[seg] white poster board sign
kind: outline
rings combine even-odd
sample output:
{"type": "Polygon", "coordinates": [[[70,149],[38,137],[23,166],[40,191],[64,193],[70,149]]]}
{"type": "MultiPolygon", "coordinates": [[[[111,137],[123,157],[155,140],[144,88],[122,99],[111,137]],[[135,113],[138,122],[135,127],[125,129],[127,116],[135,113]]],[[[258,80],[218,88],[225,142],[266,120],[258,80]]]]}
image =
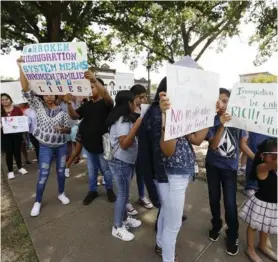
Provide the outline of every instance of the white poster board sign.
{"type": "Polygon", "coordinates": [[[226,126],[234,127],[249,131],[271,136],[278,136],[277,119],[277,83],[239,83],[233,87],[227,108],[227,112],[232,116],[232,120],[226,123],[226,126]]]}
{"type": "Polygon", "coordinates": [[[2,117],[2,121],[3,133],[6,134],[13,133],[28,132],[29,130],[28,117],[24,116],[13,116],[9,117],[2,117]]]}
{"type": "Polygon", "coordinates": [[[167,67],[167,95],[170,100],[171,108],[166,113],[165,140],[168,140],[176,138],[213,126],[217,101],[219,95],[220,79],[218,74],[193,68],[168,64],[167,67]]]}
{"type": "Polygon", "coordinates": [[[108,90],[112,98],[115,99],[116,95],[119,91],[126,90],[130,90],[130,89],[134,84],[134,77],[133,73],[118,73],[118,71],[115,75],[115,79],[108,82],[107,86],[107,90],[108,90]]]}
{"type": "Polygon", "coordinates": [[[76,96],[88,96],[91,92],[91,86],[89,81],[84,78],[84,72],[88,70],[87,53],[87,47],[85,42],[64,42],[58,43],[50,43],[34,44],[25,46],[23,50],[23,57],[24,63],[22,63],[22,69],[31,87],[37,94],[44,95],[60,95],[70,93],[76,96]]]}
{"type": "Polygon", "coordinates": [[[148,110],[150,106],[150,104],[141,104],[141,115],[139,115],[143,118],[146,113],[148,110]]]}
{"type": "Polygon", "coordinates": [[[19,81],[15,81],[11,82],[2,82],[1,85],[1,93],[6,93],[11,96],[12,100],[13,100],[13,104],[15,104],[28,103],[26,99],[27,98],[24,98],[22,93],[22,89],[21,85],[19,81]]]}

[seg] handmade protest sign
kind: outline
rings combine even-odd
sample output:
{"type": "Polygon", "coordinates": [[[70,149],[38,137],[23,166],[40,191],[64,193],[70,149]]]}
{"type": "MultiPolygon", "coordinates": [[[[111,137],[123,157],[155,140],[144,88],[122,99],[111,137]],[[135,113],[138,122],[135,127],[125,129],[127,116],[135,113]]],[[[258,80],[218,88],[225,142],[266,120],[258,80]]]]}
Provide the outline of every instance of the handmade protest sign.
{"type": "Polygon", "coordinates": [[[225,126],[235,127],[241,129],[258,133],[271,136],[278,136],[277,119],[277,83],[239,83],[232,88],[231,96],[227,108],[227,112],[232,116],[232,120],[226,123],[225,126]]]}
{"type": "Polygon", "coordinates": [[[176,138],[195,132],[213,125],[217,100],[219,95],[219,83],[220,79],[218,74],[198,69],[175,65],[167,64],[167,95],[170,100],[171,108],[166,113],[165,140],[168,140],[176,138]]]}
{"type": "Polygon", "coordinates": [[[5,134],[14,133],[27,132],[29,131],[28,118],[29,117],[23,116],[15,116],[13,117],[2,117],[2,121],[3,133],[5,134]]]}
{"type": "Polygon", "coordinates": [[[34,44],[25,46],[23,50],[23,58],[22,69],[31,87],[37,94],[46,95],[60,95],[68,93],[78,96],[88,96],[91,91],[91,86],[89,81],[84,78],[84,72],[88,70],[87,51],[86,43],[82,42],[62,42],[60,43],[50,43],[34,44]]]}

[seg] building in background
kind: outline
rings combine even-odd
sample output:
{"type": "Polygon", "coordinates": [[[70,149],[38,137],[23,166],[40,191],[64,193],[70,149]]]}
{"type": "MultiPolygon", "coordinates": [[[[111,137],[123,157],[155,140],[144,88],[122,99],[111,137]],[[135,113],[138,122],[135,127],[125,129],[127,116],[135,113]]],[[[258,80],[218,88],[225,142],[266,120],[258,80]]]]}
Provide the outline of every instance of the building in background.
{"type": "Polygon", "coordinates": [[[135,84],[139,84],[143,85],[147,90],[148,88],[148,82],[145,78],[135,79],[134,78],[134,74],[132,73],[127,73],[117,72],[116,69],[110,69],[109,65],[105,64],[103,64],[100,68],[92,67],[91,68],[92,71],[96,73],[96,76],[100,78],[104,81],[104,85],[110,93],[110,94],[114,99],[118,91],[125,90],[130,90],[131,87],[135,84]]]}
{"type": "Polygon", "coordinates": [[[239,75],[240,79],[240,83],[252,83],[252,79],[256,78],[254,77],[263,76],[274,76],[274,75],[268,72],[259,72],[257,73],[243,74],[239,75]]]}

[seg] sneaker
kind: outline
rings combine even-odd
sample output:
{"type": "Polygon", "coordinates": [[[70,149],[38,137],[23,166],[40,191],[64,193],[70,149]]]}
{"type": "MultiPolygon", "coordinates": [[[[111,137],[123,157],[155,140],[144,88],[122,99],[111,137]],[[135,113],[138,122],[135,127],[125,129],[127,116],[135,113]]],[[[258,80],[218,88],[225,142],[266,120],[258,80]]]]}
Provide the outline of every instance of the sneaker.
{"type": "Polygon", "coordinates": [[[160,247],[156,244],[155,249],[155,253],[160,256],[162,256],[162,248],[160,247]]]}
{"type": "Polygon", "coordinates": [[[225,250],[228,255],[233,256],[237,255],[239,251],[238,243],[238,239],[234,240],[236,241],[232,241],[226,240],[226,248],[225,250]]]}
{"type": "Polygon", "coordinates": [[[70,170],[71,169],[67,168],[65,170],[65,177],[68,178],[70,177],[70,170]]]}
{"type": "Polygon", "coordinates": [[[22,168],[18,170],[19,173],[23,175],[29,174],[28,173],[28,171],[26,169],[22,168]]]}
{"type": "Polygon", "coordinates": [[[244,194],[248,197],[254,196],[253,195],[257,192],[255,190],[251,189],[247,190],[244,190],[244,194]]]}
{"type": "Polygon", "coordinates": [[[103,177],[102,184],[103,185],[105,185],[106,184],[104,179],[103,177]]]}
{"type": "Polygon", "coordinates": [[[116,196],[113,190],[114,189],[108,189],[107,192],[108,201],[112,203],[114,203],[116,200],[116,196]]]}
{"type": "Polygon", "coordinates": [[[30,215],[33,217],[38,216],[40,212],[41,204],[42,203],[36,202],[35,202],[31,211],[30,215]]]}
{"type": "Polygon", "coordinates": [[[14,172],[9,172],[8,174],[8,178],[9,180],[14,179],[15,179],[15,177],[14,172]]]}
{"type": "Polygon", "coordinates": [[[113,236],[120,239],[124,241],[130,241],[134,239],[134,234],[130,233],[126,228],[124,224],[121,228],[115,228],[113,225],[112,232],[112,236],[113,236]]]}
{"type": "Polygon", "coordinates": [[[128,215],[129,215],[133,216],[138,214],[138,211],[135,209],[134,208],[131,203],[128,203],[126,206],[127,211],[128,215]]]}
{"type": "Polygon", "coordinates": [[[153,205],[147,197],[142,197],[144,198],[140,198],[138,202],[147,209],[149,209],[153,208],[153,205]]]}
{"type": "Polygon", "coordinates": [[[97,182],[97,186],[100,186],[102,184],[99,182],[97,182]]]}
{"type": "Polygon", "coordinates": [[[63,194],[58,195],[58,198],[62,203],[63,204],[65,205],[70,203],[70,199],[64,194],[66,193],[61,193],[63,194]]]}
{"type": "Polygon", "coordinates": [[[220,231],[213,228],[209,231],[208,237],[211,241],[215,242],[219,239],[220,233],[220,231]]]}
{"type": "Polygon", "coordinates": [[[89,205],[94,199],[98,197],[98,192],[91,191],[90,190],[86,196],[83,201],[83,205],[89,205]]]}
{"type": "Polygon", "coordinates": [[[128,216],[126,221],[123,222],[124,225],[128,227],[135,228],[140,227],[142,223],[140,220],[135,219],[130,216],[128,216]]]}

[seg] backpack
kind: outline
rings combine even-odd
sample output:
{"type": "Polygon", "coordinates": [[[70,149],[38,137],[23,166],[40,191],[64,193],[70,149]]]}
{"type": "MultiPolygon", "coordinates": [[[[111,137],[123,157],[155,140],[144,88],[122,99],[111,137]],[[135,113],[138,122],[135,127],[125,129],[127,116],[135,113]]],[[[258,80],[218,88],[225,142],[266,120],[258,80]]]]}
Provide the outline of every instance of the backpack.
{"type": "Polygon", "coordinates": [[[119,143],[113,148],[110,141],[110,137],[109,133],[105,133],[102,137],[103,143],[103,147],[104,153],[103,151],[103,156],[105,160],[110,161],[112,160],[115,153],[119,147],[119,143]]]}

